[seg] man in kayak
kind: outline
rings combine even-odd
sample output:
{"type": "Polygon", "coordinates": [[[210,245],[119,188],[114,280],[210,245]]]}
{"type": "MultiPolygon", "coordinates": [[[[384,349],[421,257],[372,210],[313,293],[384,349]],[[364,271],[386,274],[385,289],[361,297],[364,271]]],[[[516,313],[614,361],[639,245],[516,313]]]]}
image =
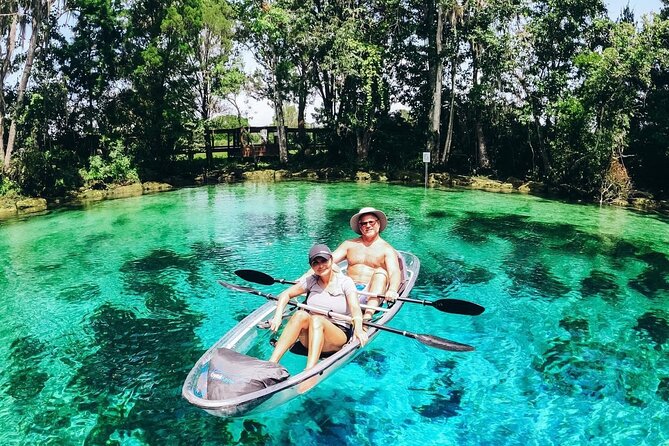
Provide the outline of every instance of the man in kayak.
{"type": "Polygon", "coordinates": [[[284,310],[290,298],[303,294],[307,294],[306,304],[314,307],[351,317],[349,321],[325,316],[320,314],[299,310],[293,314],[278,340],[269,361],[278,363],[286,351],[298,341],[308,350],[306,369],[316,365],[322,353],[336,352],[354,336],[364,345],[367,341],[367,335],[363,329],[362,315],[355,286],[351,278],[333,269],[333,254],[326,245],[315,244],[309,252],[309,263],[314,273],[303,276],[296,284],[279,294],[277,307],[269,326],[272,331],[277,331],[281,324],[284,310]]]}
{"type": "MultiPolygon", "coordinates": [[[[360,235],[360,237],[344,241],[333,253],[332,257],[335,264],[344,260],[348,261],[347,275],[353,279],[358,290],[385,296],[390,301],[394,301],[398,296],[398,292],[401,282],[401,274],[397,252],[390,244],[381,238],[380,233],[387,227],[387,218],[384,212],[370,207],[365,207],[350,218],[350,225],[352,230],[360,235]]],[[[366,303],[375,308],[380,302],[379,298],[370,296],[366,303]]],[[[370,320],[375,310],[367,309],[363,317],[366,320],[370,320]]]]}

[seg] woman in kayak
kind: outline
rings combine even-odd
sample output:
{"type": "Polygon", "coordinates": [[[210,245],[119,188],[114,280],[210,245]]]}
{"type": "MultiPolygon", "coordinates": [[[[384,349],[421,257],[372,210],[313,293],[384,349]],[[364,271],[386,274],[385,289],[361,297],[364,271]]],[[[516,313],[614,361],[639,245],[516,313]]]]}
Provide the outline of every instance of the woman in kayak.
{"type": "Polygon", "coordinates": [[[303,277],[295,284],[280,294],[276,310],[270,325],[271,331],[277,331],[281,324],[284,310],[290,299],[302,294],[307,294],[306,304],[329,311],[350,316],[353,326],[347,321],[331,319],[323,315],[310,313],[304,310],[299,310],[291,317],[276,344],[269,361],[278,363],[286,351],[298,341],[308,350],[306,369],[316,365],[322,353],[336,352],[354,336],[364,345],[367,341],[367,334],[363,329],[362,316],[355,285],[352,279],[340,272],[333,270],[332,253],[326,245],[316,244],[309,250],[309,263],[315,274],[303,277]]]}

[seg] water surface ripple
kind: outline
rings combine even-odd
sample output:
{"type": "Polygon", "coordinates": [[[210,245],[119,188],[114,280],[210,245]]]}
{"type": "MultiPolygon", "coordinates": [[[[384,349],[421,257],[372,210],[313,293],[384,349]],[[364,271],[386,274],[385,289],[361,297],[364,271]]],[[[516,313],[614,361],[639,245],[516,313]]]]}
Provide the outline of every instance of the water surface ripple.
{"type": "MultiPolygon", "coordinates": [[[[385,185],[289,183],[218,185],[100,203],[84,208],[0,223],[0,444],[155,444],[524,445],[669,445],[669,225],[665,219],[618,209],[571,205],[533,197],[466,191],[442,191],[385,185]],[[353,235],[347,221],[358,208],[370,205],[386,210],[390,221],[384,236],[398,248],[418,254],[423,266],[412,297],[427,299],[451,297],[473,300],[488,308],[480,318],[451,315],[409,304],[392,323],[397,328],[438,335],[477,346],[475,353],[446,353],[389,333],[382,334],[364,353],[307,395],[269,413],[241,420],[219,420],[187,404],[179,395],[184,377],[203,351],[263,301],[258,297],[231,292],[215,284],[217,279],[242,283],[232,272],[240,268],[257,269],[278,277],[293,278],[305,271],[307,250],[314,241],[335,245],[353,235]]],[[[278,293],[280,284],[262,289],[278,293]]]]}

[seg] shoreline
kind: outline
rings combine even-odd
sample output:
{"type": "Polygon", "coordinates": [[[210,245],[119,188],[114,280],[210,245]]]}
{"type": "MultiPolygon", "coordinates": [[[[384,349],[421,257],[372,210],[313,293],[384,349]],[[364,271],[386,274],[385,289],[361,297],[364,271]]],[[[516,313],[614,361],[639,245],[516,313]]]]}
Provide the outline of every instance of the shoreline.
{"type": "MultiPolygon", "coordinates": [[[[166,182],[151,181],[121,185],[96,184],[89,188],[81,188],[70,196],[48,200],[40,197],[0,197],[0,221],[35,215],[41,215],[55,209],[78,206],[105,200],[125,198],[168,191],[186,187],[196,187],[215,184],[227,184],[250,181],[254,182],[305,181],[351,181],[361,183],[376,182],[417,186],[426,184],[423,176],[418,180],[418,174],[406,175],[396,180],[389,180],[385,173],[373,171],[358,171],[352,176],[339,169],[325,168],[323,169],[307,169],[295,172],[283,169],[270,169],[246,171],[236,171],[216,170],[208,171],[190,180],[182,177],[168,178],[166,182]]],[[[578,204],[597,204],[595,200],[573,199],[557,190],[551,189],[542,183],[533,181],[524,181],[513,178],[502,181],[483,176],[471,176],[453,175],[446,173],[431,173],[428,177],[428,188],[460,188],[497,193],[514,193],[532,195],[554,200],[560,200],[578,204]]],[[[669,200],[656,200],[643,195],[627,200],[604,204],[642,212],[669,215],[669,200]]]]}

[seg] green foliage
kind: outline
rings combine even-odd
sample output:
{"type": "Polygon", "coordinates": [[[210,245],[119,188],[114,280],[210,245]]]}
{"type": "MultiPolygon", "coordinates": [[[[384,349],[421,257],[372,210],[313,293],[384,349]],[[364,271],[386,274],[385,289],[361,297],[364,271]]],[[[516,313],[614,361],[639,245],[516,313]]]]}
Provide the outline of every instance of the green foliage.
{"type": "Polygon", "coordinates": [[[233,129],[241,127],[249,127],[249,122],[248,118],[239,118],[238,116],[230,115],[220,115],[210,119],[206,123],[206,128],[219,129],[233,129]]]}
{"type": "Polygon", "coordinates": [[[224,98],[232,95],[236,95],[240,93],[243,87],[247,82],[247,78],[238,60],[234,60],[229,64],[225,61],[219,60],[216,64],[211,75],[212,75],[212,84],[213,92],[217,95],[224,98]]]}
{"type": "Polygon", "coordinates": [[[421,161],[419,168],[423,168],[422,161],[422,148],[414,142],[420,137],[417,130],[401,111],[389,115],[388,118],[381,119],[378,126],[378,131],[370,150],[368,159],[370,166],[382,169],[388,173],[390,177],[397,177],[398,172],[409,167],[415,166],[417,160],[421,161]]]}
{"type": "MultiPolygon", "coordinates": [[[[119,2],[103,0],[72,0],[58,5],[44,27],[50,40],[41,42],[22,108],[17,106],[18,90],[5,81],[0,112],[17,126],[11,177],[22,193],[57,195],[86,181],[136,182],[139,168],[157,177],[174,173],[173,160],[204,145],[204,129],[249,126],[238,100],[244,91],[282,107],[284,123],[295,128],[308,103],[318,102],[317,123],[327,128],[329,150],[315,154],[303,152],[308,145],[304,135],[290,142],[291,158],[305,164],[360,166],[392,172],[422,167],[420,156],[428,136],[432,92],[429,72],[437,57],[443,64],[438,150],[444,150],[447,134],[451,156],[442,169],[469,174],[482,164],[481,148],[485,149],[495,175],[538,178],[594,196],[613,167],[630,170],[634,183],[667,194],[666,172],[669,168],[669,29],[667,1],[661,15],[635,21],[628,8],[616,23],[606,17],[603,0],[494,0],[467,2],[460,0],[378,0],[370,2],[180,0],[119,2]],[[251,87],[238,53],[243,44],[258,62],[258,83],[251,87]],[[404,117],[389,113],[392,103],[401,103],[411,109],[404,117]],[[216,116],[227,102],[238,116],[216,116]],[[64,12],[72,13],[67,32],[58,20],[64,12]],[[438,11],[442,13],[443,35],[436,36],[438,11]],[[436,54],[435,37],[441,37],[442,53],[436,54]]],[[[12,59],[8,74],[19,75],[21,57],[12,59]]],[[[8,17],[0,28],[2,43],[8,38],[8,17]]],[[[12,122],[4,120],[3,141],[12,122]]]]}
{"type": "Polygon", "coordinates": [[[597,135],[592,132],[593,116],[580,99],[572,96],[559,101],[550,113],[556,117],[556,124],[554,130],[554,138],[549,142],[553,159],[552,182],[556,184],[566,186],[571,189],[580,190],[583,194],[595,195],[602,180],[609,162],[611,154],[611,148],[609,135],[601,133],[597,135]]]}
{"type": "Polygon", "coordinates": [[[89,166],[87,170],[83,168],[78,171],[85,182],[89,184],[97,182],[124,184],[139,182],[139,176],[129,157],[123,153],[123,148],[122,143],[117,142],[111,151],[108,158],[104,158],[100,155],[94,155],[89,158],[89,166]]]}
{"type": "MultiPolygon", "coordinates": [[[[583,77],[583,83],[577,91],[585,114],[589,114],[585,123],[590,130],[579,142],[586,154],[576,160],[584,159],[591,168],[577,184],[584,185],[606,178],[613,161],[620,178],[627,182],[627,175],[624,171],[623,155],[630,145],[631,126],[634,119],[646,106],[646,96],[652,83],[652,74],[654,69],[668,60],[662,39],[657,39],[658,30],[661,35],[663,22],[651,23],[646,22],[640,32],[629,20],[615,23],[606,22],[605,43],[605,48],[584,51],[575,58],[575,63],[583,77]]],[[[615,186],[623,196],[628,192],[615,186]]],[[[610,185],[602,182],[602,188],[610,189],[610,185]]]]}
{"type": "Polygon", "coordinates": [[[15,161],[14,165],[18,174],[17,182],[23,195],[32,196],[63,196],[81,185],[81,179],[76,170],[76,157],[73,151],[59,147],[55,147],[51,150],[42,151],[34,148],[23,150],[20,155],[15,161]]]}
{"type": "MultiPolygon", "coordinates": [[[[295,128],[298,126],[298,119],[297,110],[294,105],[285,105],[283,109],[284,119],[284,125],[288,127],[295,128]]],[[[272,125],[277,125],[275,116],[274,118],[273,116],[272,125]]]]}
{"type": "Polygon", "coordinates": [[[10,197],[18,195],[19,191],[18,185],[5,176],[0,176],[0,197],[5,196],[10,197]]]}
{"type": "MultiPolygon", "coordinates": [[[[652,191],[660,196],[669,197],[669,183],[666,178],[669,170],[669,16],[663,20],[656,19],[650,22],[644,22],[642,32],[652,49],[653,61],[651,71],[651,84],[638,111],[631,119],[630,146],[627,151],[630,156],[626,163],[636,184],[643,189],[652,191]]],[[[669,8],[665,8],[665,14],[669,12],[669,8]]]]}
{"type": "Polygon", "coordinates": [[[126,125],[136,145],[138,160],[144,165],[158,169],[163,165],[185,144],[192,144],[192,124],[195,111],[195,56],[198,46],[198,38],[202,25],[202,13],[199,0],[171,1],[164,2],[140,1],[128,5],[128,31],[123,44],[128,54],[122,66],[129,86],[125,93],[128,118],[126,125]]]}

